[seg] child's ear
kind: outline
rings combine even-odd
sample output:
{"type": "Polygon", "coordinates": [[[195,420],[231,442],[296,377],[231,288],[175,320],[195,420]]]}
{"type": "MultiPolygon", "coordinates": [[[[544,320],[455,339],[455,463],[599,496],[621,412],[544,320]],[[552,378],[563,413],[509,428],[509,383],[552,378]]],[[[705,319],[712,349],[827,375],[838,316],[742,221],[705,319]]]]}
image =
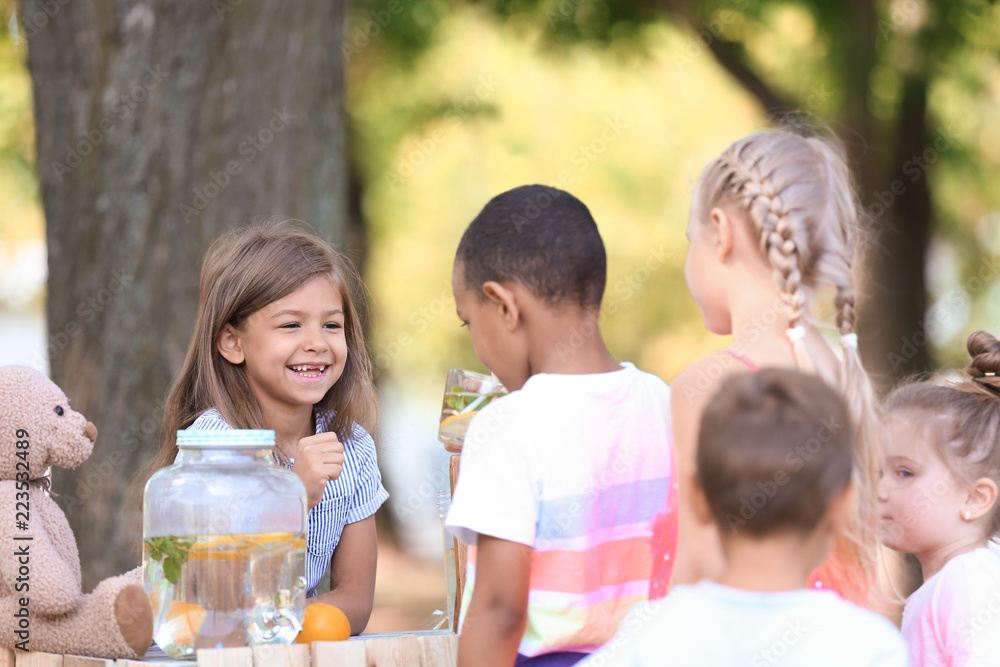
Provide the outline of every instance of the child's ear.
{"type": "Polygon", "coordinates": [[[235,365],[241,364],[245,359],[240,339],[239,332],[230,324],[226,324],[222,332],[217,347],[218,351],[226,360],[235,365]]]}
{"type": "Polygon", "coordinates": [[[517,301],[513,292],[498,282],[494,281],[488,281],[484,283],[482,288],[485,295],[492,305],[499,308],[501,315],[508,330],[513,330],[518,323],[520,315],[519,307],[517,301]]]}
{"type": "Polygon", "coordinates": [[[714,232],[713,239],[715,251],[717,258],[720,262],[724,262],[728,260],[733,251],[733,237],[734,231],[732,219],[722,207],[714,207],[710,213],[710,220],[714,232]]]}
{"type": "Polygon", "coordinates": [[[994,507],[998,497],[998,487],[994,480],[987,477],[982,477],[972,482],[966,501],[961,509],[961,518],[968,520],[975,520],[991,512],[994,507]]]}

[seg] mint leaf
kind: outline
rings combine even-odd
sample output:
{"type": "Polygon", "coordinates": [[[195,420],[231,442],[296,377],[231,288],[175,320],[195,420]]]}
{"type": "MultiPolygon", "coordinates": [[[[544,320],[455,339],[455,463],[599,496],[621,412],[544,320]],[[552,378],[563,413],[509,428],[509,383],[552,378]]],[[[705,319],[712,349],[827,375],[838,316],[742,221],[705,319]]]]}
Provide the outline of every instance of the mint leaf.
{"type": "Polygon", "coordinates": [[[154,537],[143,542],[149,552],[149,557],[153,560],[162,562],[164,576],[168,582],[175,584],[178,582],[182,565],[187,562],[190,548],[194,545],[196,539],[170,536],[154,537]]]}
{"type": "Polygon", "coordinates": [[[164,576],[167,580],[169,582],[176,585],[179,580],[181,565],[178,561],[170,557],[168,557],[163,560],[163,570],[164,576]]]}

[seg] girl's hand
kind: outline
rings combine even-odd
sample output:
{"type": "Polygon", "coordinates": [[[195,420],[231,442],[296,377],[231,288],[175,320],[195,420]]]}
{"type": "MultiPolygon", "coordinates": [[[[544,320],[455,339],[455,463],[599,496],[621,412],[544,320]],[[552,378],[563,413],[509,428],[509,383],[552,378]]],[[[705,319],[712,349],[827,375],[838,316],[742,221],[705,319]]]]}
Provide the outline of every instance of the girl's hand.
{"type": "Polygon", "coordinates": [[[322,498],[326,483],[337,479],[341,475],[344,458],[344,449],[336,434],[331,432],[326,432],[301,439],[298,444],[293,471],[300,477],[307,491],[307,509],[311,509],[319,503],[322,498]]]}

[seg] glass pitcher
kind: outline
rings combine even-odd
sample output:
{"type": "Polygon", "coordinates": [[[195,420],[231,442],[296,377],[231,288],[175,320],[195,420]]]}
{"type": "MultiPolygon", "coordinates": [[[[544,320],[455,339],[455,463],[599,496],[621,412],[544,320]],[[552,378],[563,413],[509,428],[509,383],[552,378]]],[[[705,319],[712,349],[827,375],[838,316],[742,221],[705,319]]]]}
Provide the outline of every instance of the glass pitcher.
{"type": "Polygon", "coordinates": [[[178,452],[174,464],[155,473],[145,485],[143,517],[143,575],[154,613],[154,641],[171,658],[194,658],[196,649],[254,645],[292,643],[299,632],[305,608],[306,491],[298,476],[276,465],[273,458],[274,431],[261,430],[178,431],[178,452]]]}

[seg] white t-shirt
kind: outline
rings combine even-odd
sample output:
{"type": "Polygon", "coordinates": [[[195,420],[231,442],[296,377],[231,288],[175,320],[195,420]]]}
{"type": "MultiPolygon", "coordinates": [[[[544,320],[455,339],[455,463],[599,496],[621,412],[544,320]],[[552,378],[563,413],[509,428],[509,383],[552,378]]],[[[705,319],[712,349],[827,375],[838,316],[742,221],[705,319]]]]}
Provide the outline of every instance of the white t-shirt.
{"type": "Polygon", "coordinates": [[[527,626],[518,652],[530,657],[556,651],[588,652],[610,639],[632,604],[647,599],[652,568],[651,518],[666,509],[668,492],[675,480],[670,439],[669,389],[662,380],[625,363],[619,371],[581,375],[534,374],[520,390],[496,400],[472,419],[463,447],[460,476],[446,524],[453,534],[470,545],[463,607],[467,609],[474,589],[477,535],[484,534],[532,547],[527,626]]]}
{"type": "Polygon", "coordinates": [[[954,557],[909,597],[903,614],[902,627],[903,635],[909,646],[915,667],[988,666],[994,667],[1000,665],[1000,555],[985,546],[954,557]]]}
{"type": "Polygon", "coordinates": [[[627,666],[632,667],[716,667],[743,665],[750,667],[908,667],[906,647],[897,629],[883,617],[845,601],[832,591],[806,589],[781,592],[760,592],[740,590],[704,581],[694,586],[675,586],[665,599],[638,604],[628,615],[614,639],[581,663],[577,667],[627,666]]]}

